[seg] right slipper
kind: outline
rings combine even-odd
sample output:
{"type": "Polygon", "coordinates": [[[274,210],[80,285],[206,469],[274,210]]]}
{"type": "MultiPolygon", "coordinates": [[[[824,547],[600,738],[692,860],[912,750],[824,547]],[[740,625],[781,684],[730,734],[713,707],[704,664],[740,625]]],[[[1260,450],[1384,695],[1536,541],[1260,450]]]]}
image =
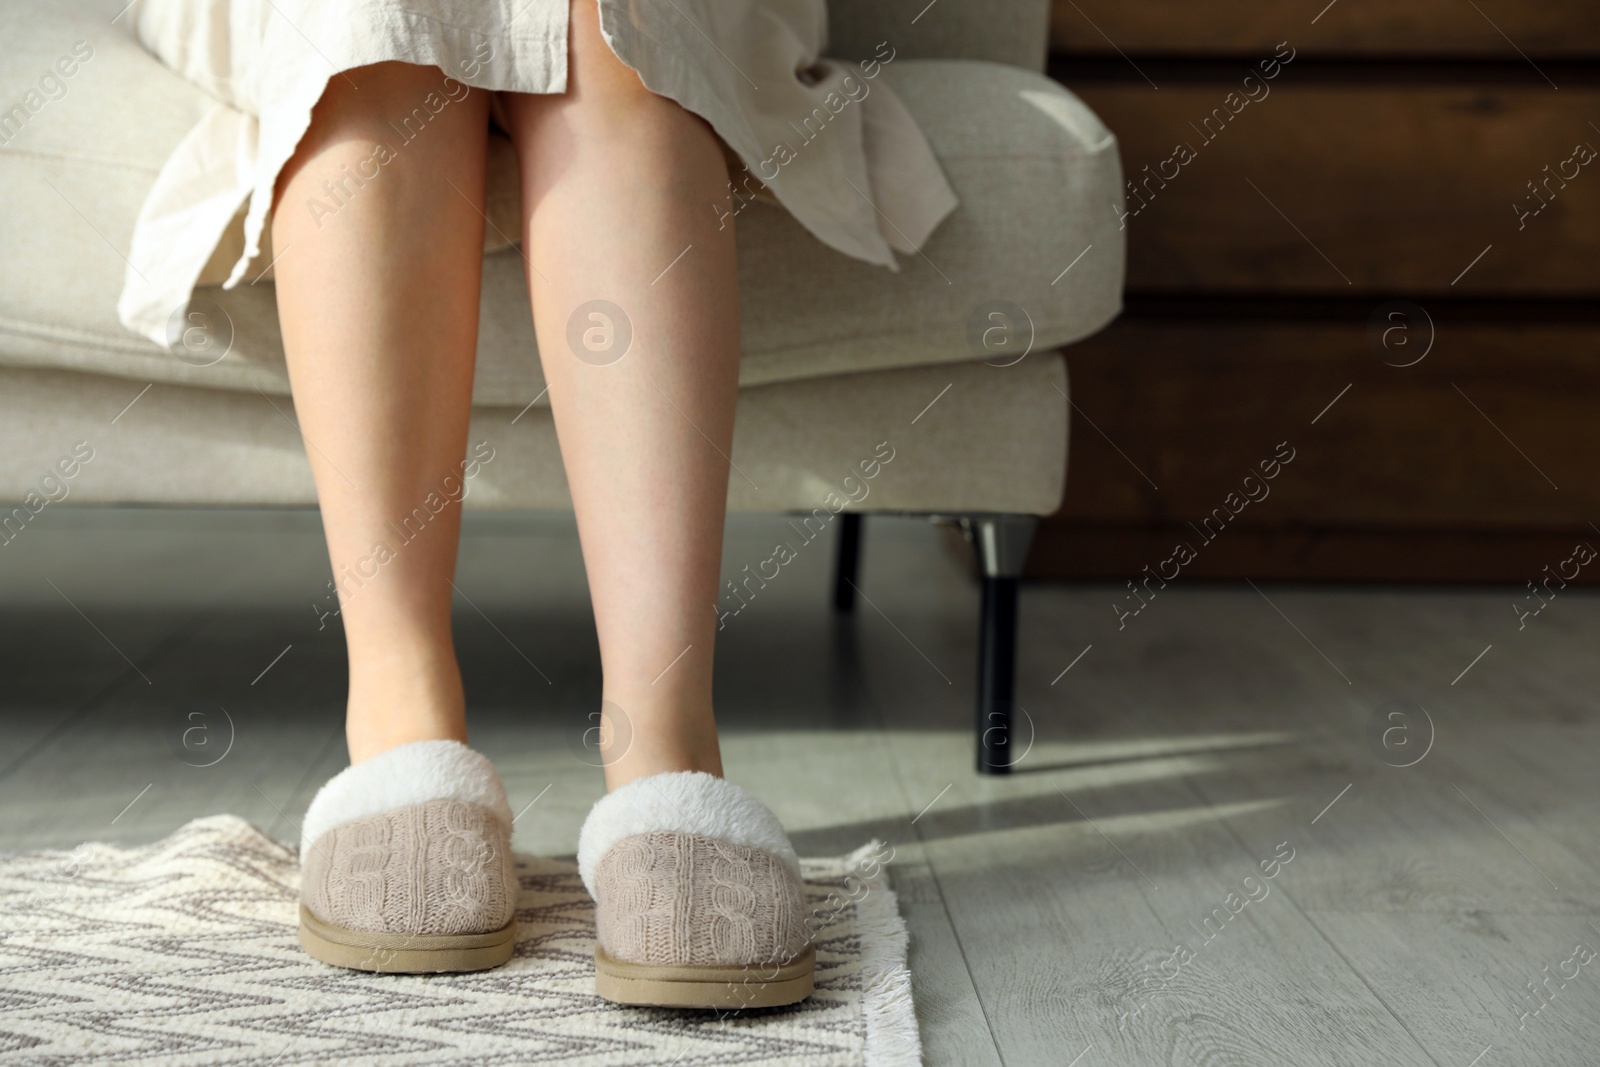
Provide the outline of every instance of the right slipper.
{"type": "Polygon", "coordinates": [[[750,792],[704,772],[669,772],[634,780],[599,800],[583,825],[578,848],[579,873],[596,903],[596,993],[612,1002],[640,1006],[734,1009],[788,1005],[812,994],[815,959],[798,859],[776,816],[750,792]]]}
{"type": "Polygon", "coordinates": [[[309,808],[302,831],[300,943],[311,956],[331,965],[372,971],[414,973],[474,971],[498,966],[510,959],[515,943],[515,905],[518,887],[510,844],[512,818],[503,786],[488,759],[457,741],[422,741],[399,746],[341,772],[322,787],[309,808]]]}

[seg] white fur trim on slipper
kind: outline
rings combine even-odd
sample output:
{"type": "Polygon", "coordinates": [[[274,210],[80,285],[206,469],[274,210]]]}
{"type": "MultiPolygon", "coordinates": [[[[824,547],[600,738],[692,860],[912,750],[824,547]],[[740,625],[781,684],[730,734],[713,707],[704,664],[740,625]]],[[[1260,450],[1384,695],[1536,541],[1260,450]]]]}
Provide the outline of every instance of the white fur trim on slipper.
{"type": "Polygon", "coordinates": [[[328,781],[314,797],[303,823],[300,847],[302,861],[310,847],[326,832],[342,824],[414,804],[443,799],[472,803],[490,810],[510,832],[513,819],[502,783],[488,758],[455,740],[433,740],[406,743],[348,768],[328,781]]]}
{"type": "Polygon", "coordinates": [[[636,835],[655,832],[674,832],[698,835],[765,851],[777,857],[799,877],[800,867],[795,851],[775,814],[750,792],[715,775],[694,771],[661,773],[632,781],[597,801],[580,831],[578,862],[581,877],[592,897],[595,893],[595,874],[604,855],[621,840],[636,835]]]}

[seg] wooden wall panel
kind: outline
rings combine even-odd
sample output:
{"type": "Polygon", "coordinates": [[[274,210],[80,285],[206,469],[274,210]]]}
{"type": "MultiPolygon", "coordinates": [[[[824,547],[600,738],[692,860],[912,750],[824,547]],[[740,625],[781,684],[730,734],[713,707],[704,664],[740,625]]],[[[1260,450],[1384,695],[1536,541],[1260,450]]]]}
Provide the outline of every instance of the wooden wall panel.
{"type": "Polygon", "coordinates": [[[1276,481],[1270,498],[1273,521],[1295,524],[1336,521],[1373,525],[1544,527],[1600,520],[1600,324],[1504,324],[1452,321],[1450,311],[1435,309],[1436,337],[1429,355],[1411,367],[1387,366],[1371,346],[1364,317],[1344,322],[1161,322],[1125,320],[1067,351],[1073,399],[1082,416],[1073,426],[1064,518],[1092,520],[1185,519],[1204,514],[1277,443],[1287,439],[1300,453],[1276,481]]]}
{"type": "Polygon", "coordinates": [[[1374,348],[1364,314],[1339,321],[1123,321],[1068,352],[1075,411],[1064,509],[1043,524],[1029,574],[1056,577],[1127,577],[1170,553],[1177,534],[1204,548],[1189,573],[1196,576],[1519,581],[1530,560],[1582,534],[1600,545],[1600,459],[1600,323],[1502,323],[1465,321],[1463,310],[1440,307],[1432,350],[1414,367],[1390,366],[1420,353],[1374,348]],[[1256,474],[1284,441],[1295,452],[1255,503],[1228,502],[1248,474],[1256,474]],[[1219,507],[1239,513],[1200,532],[1191,527],[1219,507]]]}
{"type": "MultiPolygon", "coordinates": [[[[1187,578],[1510,582],[1519,589],[1570,558],[1578,541],[1600,546],[1600,62],[1600,11],[1593,0],[1288,0],[1266,5],[1187,0],[1054,0],[1050,73],[1081,96],[1119,138],[1128,191],[1128,314],[1101,335],[1068,350],[1075,411],[1064,509],[1043,523],[1028,565],[1031,576],[1124,580],[1169,557],[1179,540],[1198,544],[1187,578]],[[1369,319],[1380,306],[1401,299],[1424,305],[1437,328],[1428,357],[1413,366],[1395,366],[1420,350],[1375,347],[1369,319]],[[1283,442],[1296,451],[1262,499],[1240,506],[1244,479],[1283,442]],[[1214,536],[1195,528],[1210,513],[1214,536]]],[[[1583,569],[1578,581],[1600,585],[1600,561],[1583,569]]]]}
{"type": "MultiPolygon", "coordinates": [[[[1587,526],[1488,533],[1476,530],[1333,526],[1297,527],[1245,524],[1206,546],[1181,571],[1181,581],[1226,581],[1373,582],[1411,584],[1462,583],[1508,585],[1506,617],[1515,629],[1514,602],[1528,612],[1564,589],[1562,575],[1572,575],[1569,586],[1600,587],[1600,564],[1578,565],[1576,549],[1600,550],[1600,536],[1587,526]],[[1546,583],[1538,592],[1530,592],[1526,583],[1546,583]]],[[[1150,523],[1052,523],[1039,529],[1025,573],[1030,579],[1108,581],[1119,587],[1107,603],[1123,601],[1127,581],[1143,582],[1152,568],[1158,575],[1174,573],[1163,565],[1180,542],[1200,543],[1186,525],[1150,523]]]]}
{"type": "Polygon", "coordinates": [[[1066,80],[1119,137],[1125,173],[1140,189],[1129,197],[1129,289],[1134,292],[1158,291],[1348,295],[1354,293],[1600,295],[1600,159],[1573,161],[1577,145],[1600,151],[1600,88],[1577,86],[1557,93],[1541,85],[1526,88],[1296,83],[1292,64],[1270,83],[1270,93],[1229,118],[1206,122],[1238,82],[1162,85],[1158,92],[1142,81],[1078,84],[1066,80]],[[1539,197],[1529,191],[1528,182],[1548,182],[1539,197]]]}
{"type": "Polygon", "coordinates": [[[1527,56],[1577,58],[1600,55],[1600,18],[1592,0],[1501,0],[1474,5],[1463,0],[1307,0],[1246,4],[1214,0],[1053,0],[1051,27],[1052,48],[1080,55],[1154,54],[1171,55],[1266,54],[1279,41],[1289,40],[1311,55],[1366,56],[1431,56],[1520,59],[1518,49],[1527,56]]]}

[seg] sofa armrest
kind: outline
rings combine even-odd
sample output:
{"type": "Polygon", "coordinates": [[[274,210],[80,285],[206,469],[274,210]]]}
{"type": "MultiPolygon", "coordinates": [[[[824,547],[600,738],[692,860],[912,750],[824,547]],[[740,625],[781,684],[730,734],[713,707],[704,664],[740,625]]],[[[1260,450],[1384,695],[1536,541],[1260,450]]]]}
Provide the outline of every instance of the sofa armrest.
{"type": "Polygon", "coordinates": [[[981,3],[957,0],[830,0],[828,55],[847,59],[873,56],[880,42],[888,41],[898,56],[917,58],[968,58],[1001,62],[1037,71],[1044,70],[1048,40],[1049,0],[985,0],[981,3]]]}

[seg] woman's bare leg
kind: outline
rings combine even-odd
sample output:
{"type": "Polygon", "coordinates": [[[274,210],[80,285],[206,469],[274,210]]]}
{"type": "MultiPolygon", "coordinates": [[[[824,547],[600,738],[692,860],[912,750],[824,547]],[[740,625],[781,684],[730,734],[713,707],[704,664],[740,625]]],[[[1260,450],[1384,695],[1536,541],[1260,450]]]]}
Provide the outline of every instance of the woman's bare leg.
{"type": "Polygon", "coordinates": [[[279,181],[273,227],[278,305],[295,405],[316,482],[347,640],[350,670],[346,736],[354,763],[411,740],[466,739],[462,687],[450,630],[451,586],[458,546],[461,463],[466,451],[481,279],[488,98],[428,67],[388,62],[331,79],[309,130],[279,181]]]}
{"type": "Polygon", "coordinates": [[[644,88],[636,74],[618,60],[600,35],[595,0],[573,0],[567,94],[506,98],[521,162],[525,241],[538,342],[575,509],[598,630],[607,703],[623,709],[601,749],[611,789],[647,774],[681,769],[722,773],[712,705],[713,641],[739,354],[736,262],[732,227],[721,228],[715,206],[726,201],[727,168],[717,140],[703,121],[644,88]],[[583,316],[578,325],[580,357],[569,342],[569,325],[582,304],[609,300],[631,323],[632,345],[618,361],[583,347],[582,332],[603,348],[607,321],[583,316]]]}

